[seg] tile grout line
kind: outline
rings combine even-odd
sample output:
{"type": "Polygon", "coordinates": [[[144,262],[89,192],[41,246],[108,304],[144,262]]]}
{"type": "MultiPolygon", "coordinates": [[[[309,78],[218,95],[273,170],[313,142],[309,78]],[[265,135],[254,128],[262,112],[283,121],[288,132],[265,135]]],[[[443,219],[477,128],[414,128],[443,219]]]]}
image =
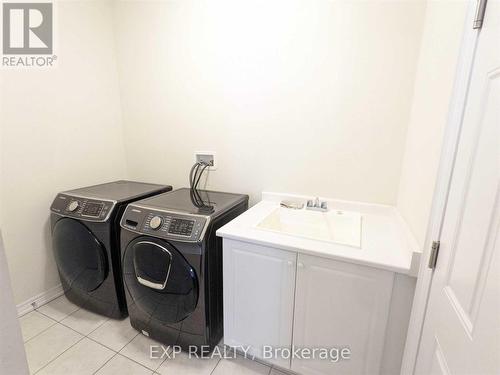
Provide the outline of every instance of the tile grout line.
{"type": "Polygon", "coordinates": [[[104,345],[89,337],[88,336],[97,329],[101,327],[104,323],[108,321],[109,319],[104,322],[96,328],[86,335],[82,334],[82,333],[77,331],[71,327],[65,325],[61,322],[69,316],[79,310],[76,311],[68,315],[59,322],[57,322],[50,327],[56,326],[54,325],[59,324],[64,327],[69,329],[78,334],[82,336],[81,338],[50,361],[32,374],[34,375],[38,373],[65,353],[67,351],[75,346],[86,338],[102,346],[107,349],[112,351],[115,354],[101,366],[97,371],[118,354],[120,353],[115,350],[111,349],[104,345]]]}
{"type": "MultiPolygon", "coordinates": [[[[71,328],[62,323],[63,319],[64,320],[78,311],[81,310],[80,308],[67,315],[60,320],[58,321],[46,314],[42,312],[37,310],[37,312],[38,312],[43,315],[49,318],[66,327],[71,328]]],[[[79,333],[83,335],[83,334],[79,332],[79,333]]]]}
{"type": "MultiPolygon", "coordinates": [[[[112,348],[103,343],[100,342],[93,338],[89,336],[90,334],[86,336],[85,337],[92,341],[101,345],[115,352],[116,353],[120,353],[122,349],[123,349],[139,334],[137,333],[133,338],[126,343],[123,347],[118,350],[112,348]]],[[[91,333],[94,332],[93,330],[91,333]]]]}
{"type": "Polygon", "coordinates": [[[140,363],[134,359],[120,352],[128,345],[138,336],[142,333],[138,332],[137,333],[124,347],[122,347],[118,353],[118,354],[127,359],[131,360],[131,361],[136,363],[150,371],[153,371],[152,374],[156,373],[156,372],[166,360],[165,358],[155,370],[154,368],[154,370],[140,363]]]}
{"type": "MultiPolygon", "coordinates": [[[[114,355],[113,355],[98,368],[93,374],[94,375],[101,369],[109,362],[118,355],[119,355],[119,351],[117,351],[97,341],[91,337],[90,336],[91,334],[101,327],[110,320],[109,318],[106,320],[100,325],[86,335],[85,338],[86,338],[112,351],[113,351],[114,355]]],[[[129,344],[131,340],[125,345],[125,346],[129,344]]]]}
{"type": "MultiPolygon", "coordinates": [[[[87,335],[81,332],[80,332],[73,328],[61,322],[58,323],[65,327],[81,335],[85,338],[87,337],[87,335]]],[[[91,333],[94,331],[93,329],[91,333]]]]}
{"type": "MultiPolygon", "coordinates": [[[[39,369],[33,373],[33,375],[37,374],[51,363],[53,362],[67,351],[75,346],[84,339],[86,337],[80,334],[82,337],[77,341],[62,352],[47,363],[39,369]]],[[[65,327],[67,326],[62,325],[65,327]]],[[[60,324],[59,322],[58,324],[60,324]]]]}
{"type": "Polygon", "coordinates": [[[64,296],[64,294],[54,299],[35,308],[34,311],[36,311],[45,316],[58,322],[62,321],[64,319],[82,309],[68,300],[67,301],[73,306],[77,309],[65,315],[62,319],[58,320],[57,320],[49,315],[40,310],[40,308],[41,308],[48,305],[58,299],[64,296]]]}
{"type": "MultiPolygon", "coordinates": [[[[83,337],[81,337],[81,338],[50,361],[35,372],[32,374],[34,375],[42,370],[46,367],[51,363],[53,362],[63,354],[70,349],[86,338],[87,338],[101,345],[101,346],[105,346],[95,341],[78,331],[62,323],[62,321],[71,315],[80,310],[81,309],[79,309],[68,315],[55,324],[50,327],[52,327],[58,324],[66,328],[71,330],[76,333],[83,337]]],[[[100,327],[100,326],[104,324],[104,322],[96,328],[96,329],[100,327]]],[[[95,329],[89,333],[89,334],[93,332],[95,329]]],[[[106,347],[106,348],[112,350],[112,349],[106,347]]],[[[114,351],[114,349],[113,352],[118,353],[118,352],[114,351]]],[[[46,314],[40,313],[44,315],[46,314]]],[[[53,320],[55,319],[50,318],[53,320]]]]}
{"type": "Polygon", "coordinates": [[[88,336],[86,336],[84,337],[91,341],[102,346],[107,349],[113,351],[115,353],[119,353],[119,351],[114,350],[116,349],[111,348],[104,344],[88,336]]]}
{"type": "Polygon", "coordinates": [[[113,355],[99,367],[96,371],[91,374],[94,375],[98,372],[108,363],[119,354],[118,352],[114,352],[114,355],[113,355]]]}
{"type": "MultiPolygon", "coordinates": [[[[152,370],[152,369],[144,365],[129,357],[119,352],[117,354],[135,363],[148,370],[149,371],[153,371],[151,372],[156,373],[156,370],[152,370]]],[[[157,370],[159,368],[158,366],[157,370]]]]}
{"type": "MultiPolygon", "coordinates": [[[[45,313],[42,311],[38,310],[38,308],[33,311],[35,311],[41,314],[46,317],[51,319],[57,322],[57,323],[61,322],[58,320],[57,320],[49,315],[45,313]]],[[[74,311],[69,314],[68,314],[61,319],[61,321],[66,318],[70,315],[74,313],[79,310],[81,309],[79,307],[78,309],[74,311]]]]}
{"type": "MultiPolygon", "coordinates": [[[[44,332],[60,323],[60,322],[44,313],[38,310],[39,308],[40,307],[33,309],[33,312],[36,312],[49,319],[55,322],[55,323],[45,329],[29,339],[25,342],[23,344],[25,347],[27,343],[44,332]]],[[[66,349],[39,369],[32,374],[35,374],[39,372],[48,365],[55,360],[61,355],[68,350],[74,346],[84,338],[83,336],[82,338],[66,349]]],[[[64,319],[71,314],[67,314],[63,319],[64,319]]],[[[62,326],[67,327],[65,326],[61,324],[62,326]]],[[[20,320],[22,317],[18,319],[20,320]]],[[[79,309],[75,310],[78,311],[79,309]]],[[[47,304],[42,305],[43,306],[47,304]]]]}
{"type": "MultiPolygon", "coordinates": [[[[154,369],[148,367],[121,353],[121,351],[135,339],[141,332],[137,332],[135,336],[130,339],[122,348],[117,351],[94,339],[90,335],[112,319],[108,319],[105,320],[86,335],[68,326],[61,322],[81,309],[77,309],[60,320],[60,322],[36,309],[34,311],[53,321],[54,323],[25,342],[25,345],[31,340],[51,328],[58,324],[73,331],[74,332],[82,336],[79,340],[63,351],[32,374],[34,375],[38,373],[55,361],[65,353],[86,338],[95,343],[111,351],[114,354],[100,366],[93,374],[94,375],[99,371],[114,358],[118,356],[118,355],[137,364],[148,371],[152,371],[152,375],[157,374],[160,367],[168,360],[165,357],[162,362],[154,369]]],[[[222,361],[220,357],[210,374],[213,375],[222,361]]],[[[266,375],[270,375],[274,367],[263,363],[260,363],[268,367],[268,371],[266,375]]],[[[257,361],[255,362],[259,363],[261,362],[257,361]]]]}
{"type": "Polygon", "coordinates": [[[219,365],[222,359],[220,358],[219,358],[216,365],[214,367],[210,373],[210,375],[214,374],[215,371],[219,365]]]}
{"type": "MultiPolygon", "coordinates": [[[[111,358],[102,365],[96,372],[100,370],[103,366],[118,354],[123,357],[143,367],[149,371],[153,371],[154,374],[159,368],[164,363],[166,359],[163,360],[156,369],[152,369],[147,367],[133,359],[127,356],[120,353],[123,349],[135,339],[141,332],[137,332],[134,337],[129,340],[121,349],[117,351],[96,340],[88,336],[95,331],[103,326],[107,322],[111,320],[109,318],[103,322],[97,327],[91,331],[86,335],[78,331],[73,328],[62,323],[63,320],[72,315],[82,309],[77,309],[63,318],[59,322],[49,316],[39,311],[39,313],[54,321],[55,323],[46,329],[44,331],[58,324],[75,332],[83,337],[66,349],[57,356],[42,367],[33,374],[37,373],[54,361],[67,351],[84,339],[86,338],[102,346],[107,349],[111,350],[114,354],[111,358]]],[[[35,336],[37,336],[43,332],[41,332],[35,336]]]]}
{"type": "MultiPolygon", "coordinates": [[[[119,355],[135,363],[148,370],[149,371],[153,371],[153,373],[162,365],[165,360],[154,370],[146,366],[145,366],[132,358],[128,357],[120,352],[135,339],[140,333],[141,332],[136,332],[136,333],[121,349],[117,351],[96,340],[89,336],[91,334],[99,328],[101,327],[105,324],[104,323],[92,331],[86,336],[85,337],[92,341],[105,347],[106,348],[111,350],[116,353],[110,360],[118,355],[119,355]]],[[[110,320],[109,318],[106,322],[110,320]]],[[[109,362],[108,360],[106,363],[109,362]]]]}
{"type": "MultiPolygon", "coordinates": [[[[64,326],[68,328],[73,330],[73,331],[77,332],[85,337],[86,337],[102,326],[108,321],[109,321],[109,318],[108,318],[101,323],[95,328],[93,329],[87,334],[82,333],[63,323],[63,320],[67,319],[67,318],[75,313],[81,309],[78,310],[70,314],[60,321],[59,323],[64,326]]],[[[86,309],[85,311],[87,311],[86,309]]]]}
{"type": "Polygon", "coordinates": [[[159,368],[164,364],[167,359],[168,358],[164,358],[162,362],[153,370],[153,374],[155,374],[159,368]]]}
{"type": "MultiPolygon", "coordinates": [[[[167,361],[167,358],[164,358],[163,360],[154,370],[138,362],[134,359],[126,355],[121,353],[121,351],[126,347],[124,347],[120,350],[119,354],[123,356],[128,359],[132,360],[133,362],[137,363],[143,367],[148,368],[146,369],[151,370],[154,372],[151,374],[156,374],[158,369],[167,361]]],[[[147,336],[143,335],[141,334],[143,333],[138,332],[134,337],[126,346],[138,336],[141,335],[147,338],[152,341],[156,342],[147,336]]],[[[164,344],[159,343],[162,345],[164,344]]],[[[171,353],[170,350],[169,353],[171,353]]]]}
{"type": "MultiPolygon", "coordinates": [[[[101,366],[92,374],[94,374],[107,364],[110,360],[118,355],[123,356],[123,357],[132,361],[148,370],[152,370],[154,374],[155,370],[153,370],[128,357],[119,352],[132,341],[139,333],[139,332],[120,349],[120,351],[117,351],[93,339],[89,335],[106,323],[109,319],[100,325],[86,335],[79,332],[71,327],[67,326],[60,322],[57,322],[53,325],[51,327],[57,324],[59,324],[64,327],[69,329],[78,334],[82,336],[79,340],[58,355],[34,373],[32,374],[34,375],[39,372],[53,362],[63,354],[86,338],[99,345],[113,352],[113,356],[111,357],[101,366]]],[[[66,318],[65,316],[61,321],[66,318]]]]}
{"type": "Polygon", "coordinates": [[[90,335],[101,327],[111,319],[109,318],[104,321],[86,335],[61,322],[82,309],[81,307],[77,309],[64,317],[59,321],[40,311],[37,308],[32,311],[36,312],[53,321],[54,323],[25,342],[24,345],[29,341],[58,324],[73,331],[74,332],[82,336],[81,338],[47,363],[35,372],[32,374],[34,375],[38,373],[65,353],[86,338],[100,345],[114,353],[108,360],[92,374],[96,373],[110,361],[118,355],[119,355],[139,365],[149,371],[151,371],[154,375],[156,372],[166,360],[165,358],[154,370],[150,368],[125,355],[119,353],[141,333],[137,332],[121,349],[117,351],[96,340],[88,336],[90,335]]]}
{"type": "Polygon", "coordinates": [[[87,337],[94,332],[100,328],[109,321],[111,320],[109,318],[107,319],[100,324],[95,328],[89,332],[86,336],[87,337]]]}
{"type": "MultiPolygon", "coordinates": [[[[24,346],[30,341],[36,337],[40,335],[46,331],[51,328],[56,324],[59,323],[53,319],[49,317],[46,317],[54,321],[54,323],[49,326],[33,336],[28,339],[29,340],[23,341],[23,344],[24,346]]],[[[42,314],[43,315],[45,316],[46,315],[42,314]]]]}

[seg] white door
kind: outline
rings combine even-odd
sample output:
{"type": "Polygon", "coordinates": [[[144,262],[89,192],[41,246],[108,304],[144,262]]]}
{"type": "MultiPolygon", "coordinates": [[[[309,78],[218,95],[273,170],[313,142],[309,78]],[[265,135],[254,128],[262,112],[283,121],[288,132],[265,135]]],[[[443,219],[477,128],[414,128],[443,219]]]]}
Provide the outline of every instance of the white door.
{"type": "Polygon", "coordinates": [[[368,374],[374,375],[379,373],[393,283],[394,274],[391,272],[323,258],[299,254],[296,293],[293,338],[293,348],[319,349],[323,348],[340,350],[349,347],[351,354],[349,359],[336,361],[335,354],[329,359],[323,359],[316,355],[314,359],[306,359],[307,353],[302,354],[302,359],[292,359],[292,370],[298,373],[308,375],[345,375],[349,374],[358,375],[368,374]]]}
{"type": "MultiPolygon", "coordinates": [[[[296,253],[281,250],[242,242],[224,239],[223,253],[224,295],[224,344],[235,347],[242,346],[252,346],[250,353],[262,359],[264,346],[290,349],[292,340],[293,309],[294,301],[296,265],[296,253]]],[[[268,361],[284,368],[290,368],[290,359],[277,357],[273,359],[267,357],[268,361]]]]}
{"type": "Polygon", "coordinates": [[[434,273],[426,316],[416,366],[416,374],[465,374],[469,375],[500,374],[500,234],[499,230],[500,214],[499,182],[500,178],[500,1],[490,0],[487,6],[485,21],[480,33],[460,138],[440,240],[441,244],[436,269],[434,273]]]}

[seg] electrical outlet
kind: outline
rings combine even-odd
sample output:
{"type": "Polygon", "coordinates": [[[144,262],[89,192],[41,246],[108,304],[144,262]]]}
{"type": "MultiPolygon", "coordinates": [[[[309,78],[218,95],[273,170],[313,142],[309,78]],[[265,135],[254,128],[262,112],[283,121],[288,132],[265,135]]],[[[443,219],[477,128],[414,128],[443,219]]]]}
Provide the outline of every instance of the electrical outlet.
{"type": "Polygon", "coordinates": [[[215,156],[215,152],[207,151],[197,151],[199,152],[195,152],[195,161],[198,162],[202,161],[209,164],[208,170],[216,170],[217,168],[215,156]]]}

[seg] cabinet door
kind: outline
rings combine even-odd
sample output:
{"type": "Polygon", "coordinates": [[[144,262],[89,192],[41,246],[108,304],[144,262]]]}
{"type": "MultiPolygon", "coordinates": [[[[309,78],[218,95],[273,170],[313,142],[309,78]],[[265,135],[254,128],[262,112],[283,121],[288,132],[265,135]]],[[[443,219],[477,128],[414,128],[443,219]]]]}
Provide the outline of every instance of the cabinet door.
{"type": "Polygon", "coordinates": [[[393,282],[393,273],[362,266],[299,254],[298,259],[293,342],[294,348],[317,348],[340,349],[348,347],[351,353],[349,360],[341,360],[334,362],[328,359],[292,359],[292,370],[302,374],[314,375],[327,374],[353,374],[358,375],[379,373],[385,333],[393,282]]]}
{"type": "MultiPolygon", "coordinates": [[[[224,239],[223,256],[224,286],[224,343],[232,347],[243,346],[251,346],[250,353],[263,360],[263,346],[270,346],[291,349],[293,317],[296,263],[296,253],[281,250],[252,244],[224,239]]],[[[273,359],[267,358],[268,361],[285,368],[290,368],[290,359],[273,359]]]]}

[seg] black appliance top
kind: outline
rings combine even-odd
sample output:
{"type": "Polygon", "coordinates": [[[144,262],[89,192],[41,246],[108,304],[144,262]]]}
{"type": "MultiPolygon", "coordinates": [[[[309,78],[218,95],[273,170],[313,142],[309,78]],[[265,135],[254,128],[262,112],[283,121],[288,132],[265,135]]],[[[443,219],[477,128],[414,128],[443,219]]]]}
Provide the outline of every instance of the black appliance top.
{"type": "Polygon", "coordinates": [[[194,196],[194,192],[189,188],[182,188],[137,201],[132,204],[146,208],[165,210],[188,214],[192,214],[215,217],[227,210],[243,202],[248,201],[248,195],[202,190],[197,190],[198,194],[194,196]]]}
{"type": "Polygon", "coordinates": [[[171,190],[172,186],[138,182],[132,181],[120,180],[113,182],[90,186],[63,192],[65,194],[77,196],[92,199],[99,199],[110,200],[118,202],[133,200],[142,196],[158,192],[171,190]]]}

